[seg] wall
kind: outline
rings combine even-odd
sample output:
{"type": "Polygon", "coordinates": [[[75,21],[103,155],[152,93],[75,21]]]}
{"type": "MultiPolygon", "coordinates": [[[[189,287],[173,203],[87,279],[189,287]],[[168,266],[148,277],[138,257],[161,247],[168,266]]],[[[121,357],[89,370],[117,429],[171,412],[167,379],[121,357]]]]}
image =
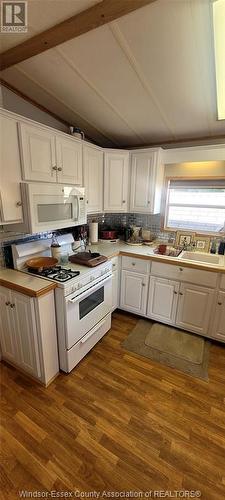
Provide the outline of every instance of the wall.
{"type": "Polygon", "coordinates": [[[208,161],[203,162],[178,163],[166,165],[165,172],[165,177],[225,177],[225,161],[208,161]]]}
{"type": "Polygon", "coordinates": [[[1,85],[0,90],[0,103],[1,107],[8,110],[19,114],[28,118],[52,127],[64,132],[68,132],[68,127],[61,122],[57,120],[47,113],[44,112],[38,108],[5,87],[1,85]]]}

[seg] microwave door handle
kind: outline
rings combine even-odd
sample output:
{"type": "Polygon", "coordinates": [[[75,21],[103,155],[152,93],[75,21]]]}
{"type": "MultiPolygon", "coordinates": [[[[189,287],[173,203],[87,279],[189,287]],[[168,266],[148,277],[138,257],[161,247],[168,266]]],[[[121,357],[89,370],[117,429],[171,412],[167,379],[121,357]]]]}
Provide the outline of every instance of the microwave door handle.
{"type": "Polygon", "coordinates": [[[111,275],[99,282],[94,286],[90,288],[84,292],[73,298],[69,299],[68,300],[69,303],[74,304],[78,301],[81,300],[82,300],[92,293],[96,291],[97,289],[102,287],[107,282],[112,279],[112,275],[111,275]]]}
{"type": "Polygon", "coordinates": [[[80,203],[79,196],[76,196],[77,204],[77,218],[75,220],[79,221],[80,213],[80,203]]]}

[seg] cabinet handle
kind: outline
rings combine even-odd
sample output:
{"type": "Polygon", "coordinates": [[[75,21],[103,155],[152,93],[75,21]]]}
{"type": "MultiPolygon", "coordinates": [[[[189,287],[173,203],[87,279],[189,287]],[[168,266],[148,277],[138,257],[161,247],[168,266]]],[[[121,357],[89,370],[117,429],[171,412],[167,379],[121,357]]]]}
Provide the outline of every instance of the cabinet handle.
{"type": "Polygon", "coordinates": [[[16,204],[17,207],[21,207],[22,206],[22,202],[20,201],[19,200],[16,204]]]}
{"type": "Polygon", "coordinates": [[[179,292],[179,295],[183,296],[183,293],[181,292],[179,292]]]}
{"type": "Polygon", "coordinates": [[[52,167],[52,170],[57,171],[57,166],[56,165],[52,167]]]}
{"type": "Polygon", "coordinates": [[[87,199],[86,201],[87,205],[89,202],[87,199]]]}
{"type": "Polygon", "coordinates": [[[183,268],[180,267],[179,270],[182,271],[183,271],[183,268]]]}
{"type": "Polygon", "coordinates": [[[10,304],[10,302],[8,301],[4,303],[6,304],[4,305],[9,306],[10,304]]]}
{"type": "Polygon", "coordinates": [[[218,302],[218,305],[222,305],[222,302],[218,302]]]}
{"type": "Polygon", "coordinates": [[[144,283],[142,283],[142,286],[145,287],[147,285],[144,283]]]}
{"type": "Polygon", "coordinates": [[[176,296],[178,292],[176,291],[174,291],[174,293],[176,296]]]}
{"type": "Polygon", "coordinates": [[[15,304],[13,303],[14,304],[10,304],[10,306],[12,309],[15,308],[15,304]]]}
{"type": "Polygon", "coordinates": [[[123,200],[122,203],[125,204],[126,202],[126,200],[123,200]]]}
{"type": "Polygon", "coordinates": [[[62,171],[62,167],[58,167],[57,169],[60,173],[62,171]]]}
{"type": "Polygon", "coordinates": [[[136,265],[135,262],[132,262],[132,266],[135,266],[136,265]]]}
{"type": "Polygon", "coordinates": [[[150,200],[149,199],[147,203],[150,204],[150,200]]]}

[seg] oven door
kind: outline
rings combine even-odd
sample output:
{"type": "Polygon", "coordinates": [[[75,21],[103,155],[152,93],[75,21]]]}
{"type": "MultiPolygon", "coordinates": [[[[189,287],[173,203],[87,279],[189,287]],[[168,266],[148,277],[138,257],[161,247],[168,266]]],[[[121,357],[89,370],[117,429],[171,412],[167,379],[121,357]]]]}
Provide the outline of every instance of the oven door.
{"type": "Polygon", "coordinates": [[[66,299],[66,348],[69,349],[75,344],[109,313],[111,312],[112,304],[112,276],[108,276],[100,282],[79,295],[75,297],[74,294],[70,294],[66,299]]]}

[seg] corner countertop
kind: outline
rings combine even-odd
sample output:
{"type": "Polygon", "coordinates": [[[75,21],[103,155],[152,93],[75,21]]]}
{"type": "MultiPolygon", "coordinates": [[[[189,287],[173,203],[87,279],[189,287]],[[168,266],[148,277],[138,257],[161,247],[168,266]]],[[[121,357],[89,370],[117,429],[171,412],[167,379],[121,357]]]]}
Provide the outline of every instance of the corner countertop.
{"type": "Polygon", "coordinates": [[[44,295],[57,287],[56,283],[36,277],[26,273],[11,269],[6,268],[2,268],[0,271],[0,285],[5,287],[22,293],[31,297],[38,297],[44,295]]]}
{"type": "Polygon", "coordinates": [[[154,245],[152,246],[145,245],[139,246],[135,246],[129,245],[122,241],[118,243],[101,243],[92,245],[87,247],[87,250],[91,250],[93,252],[98,252],[105,256],[109,258],[115,257],[120,255],[127,256],[132,256],[137,258],[148,259],[160,262],[184,267],[188,267],[203,270],[220,273],[225,273],[225,256],[220,256],[220,264],[217,265],[213,264],[181,259],[180,256],[176,257],[160,255],[154,254],[154,245]]]}

